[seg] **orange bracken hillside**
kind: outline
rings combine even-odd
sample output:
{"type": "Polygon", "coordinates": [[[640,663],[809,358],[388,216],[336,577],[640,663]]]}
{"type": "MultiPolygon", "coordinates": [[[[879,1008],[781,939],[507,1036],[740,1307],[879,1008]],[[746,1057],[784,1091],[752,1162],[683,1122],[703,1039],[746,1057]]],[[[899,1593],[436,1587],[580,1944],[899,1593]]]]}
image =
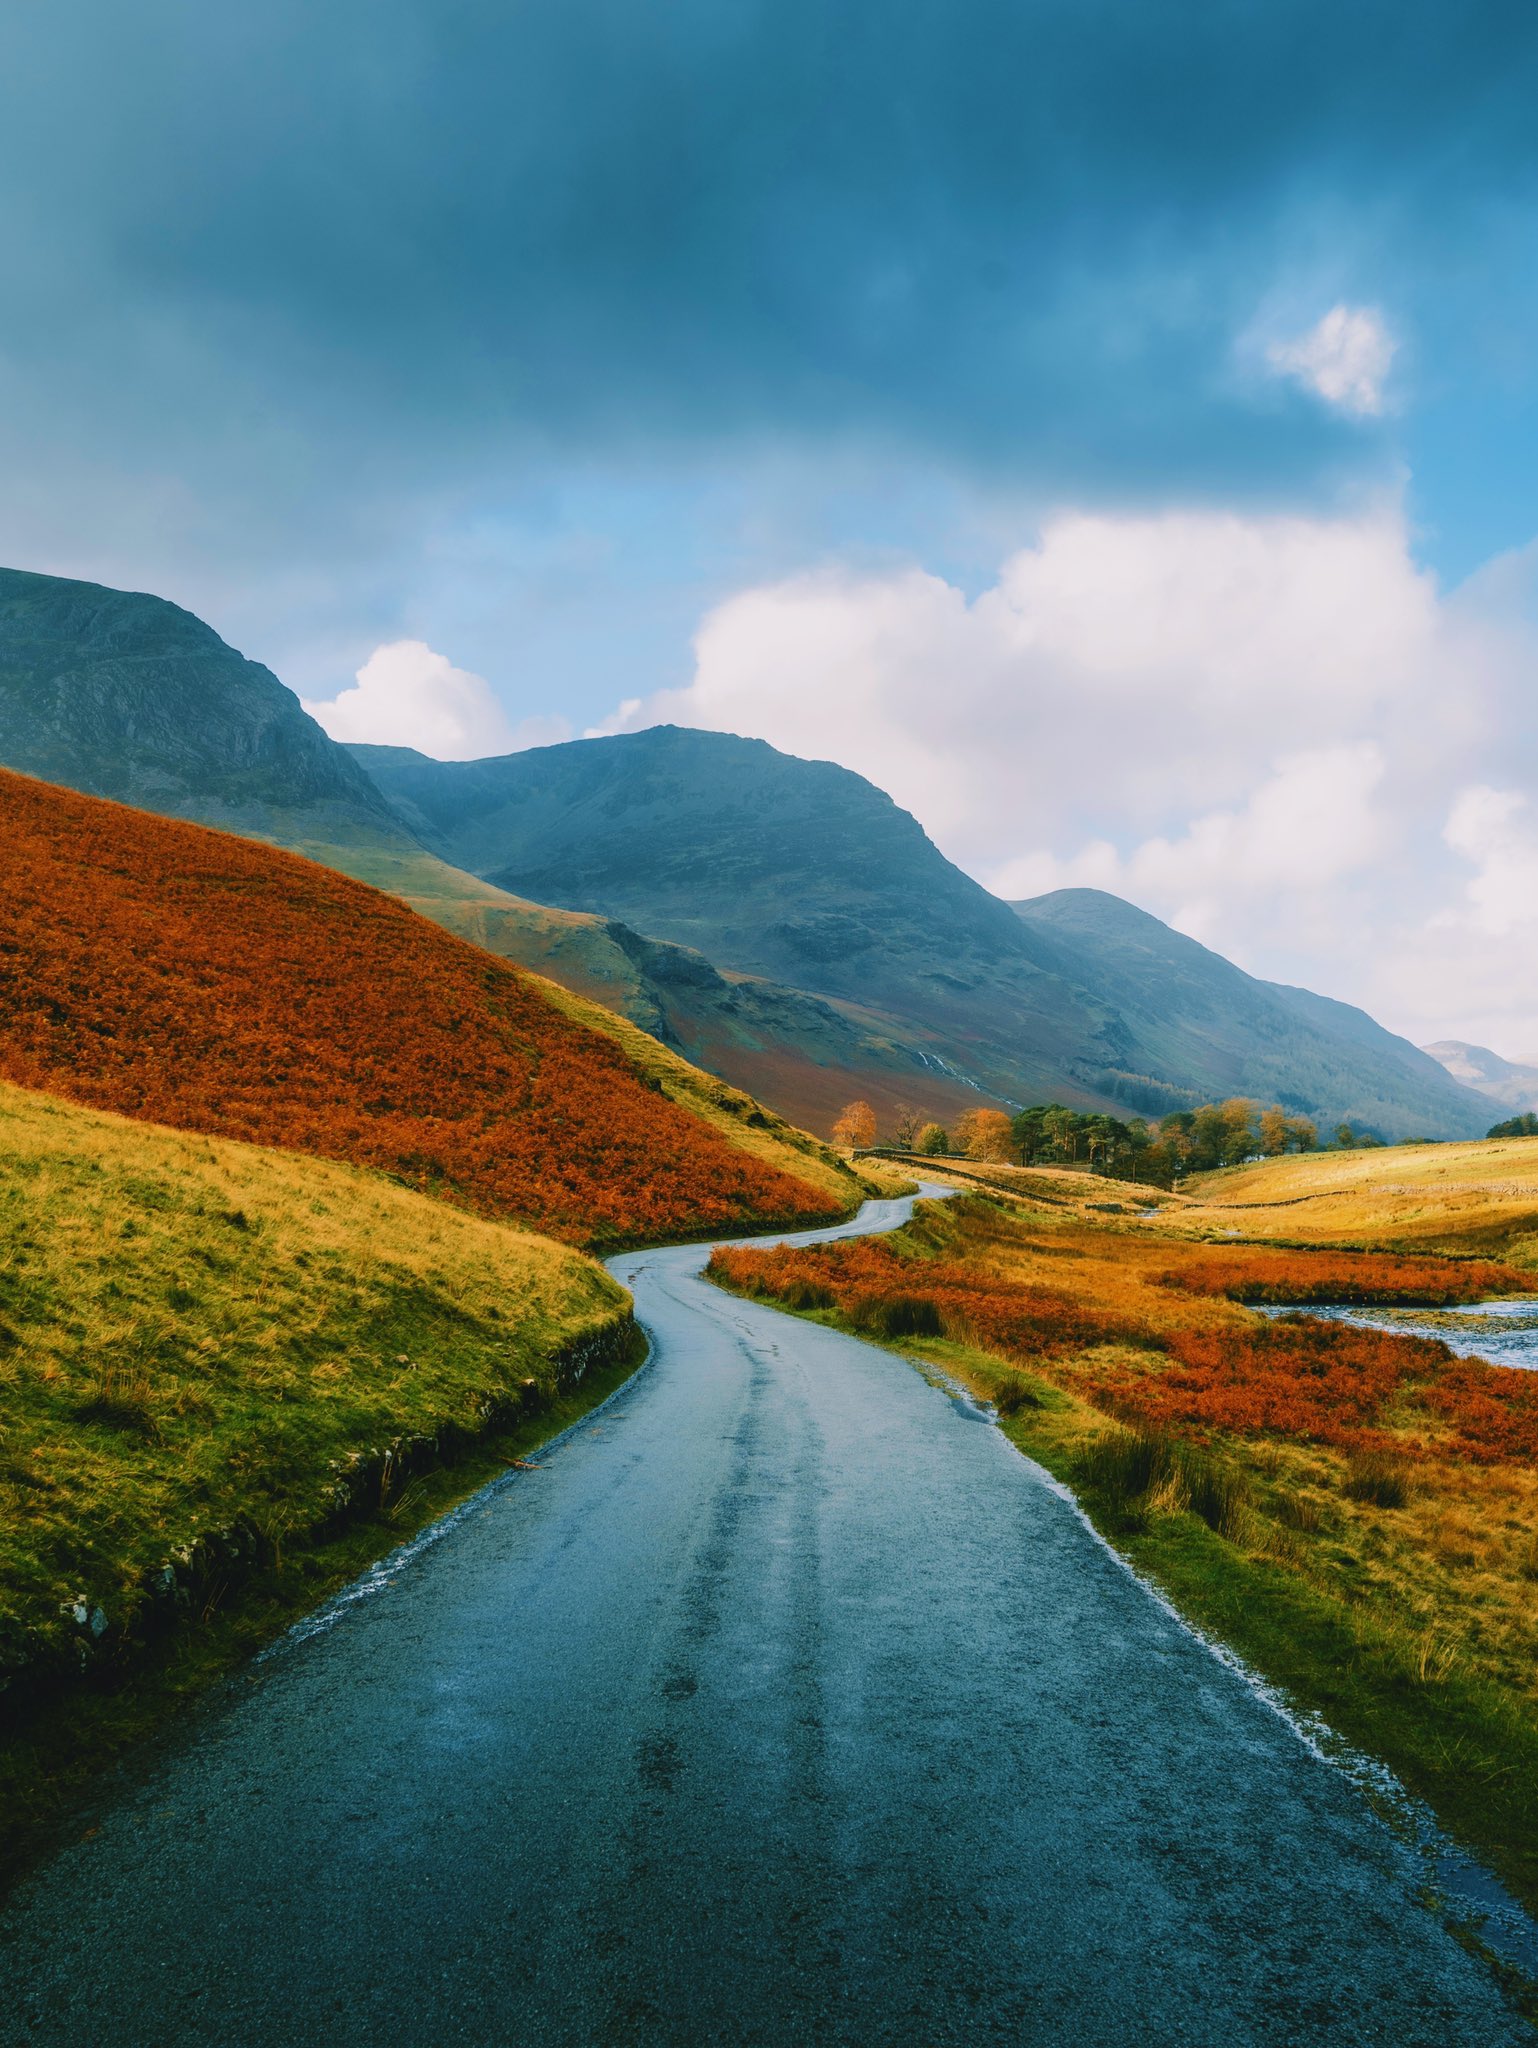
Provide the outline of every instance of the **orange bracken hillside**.
{"type": "Polygon", "coordinates": [[[140,1118],[375,1166],[489,1214],[512,1215],[573,1241],[605,1243],[836,1214],[834,1196],[739,1149],[639,1077],[616,1042],[563,1016],[520,970],[449,935],[390,898],[291,854],[0,771],[0,1077],[140,1118]]]}

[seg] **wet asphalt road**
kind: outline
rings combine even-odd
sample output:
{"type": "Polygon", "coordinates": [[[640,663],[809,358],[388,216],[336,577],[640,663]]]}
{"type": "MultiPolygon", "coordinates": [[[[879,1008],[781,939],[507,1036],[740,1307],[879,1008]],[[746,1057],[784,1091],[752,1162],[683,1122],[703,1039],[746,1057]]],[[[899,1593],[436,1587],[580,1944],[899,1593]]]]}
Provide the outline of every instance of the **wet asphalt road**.
{"type": "MultiPolygon", "coordinates": [[[[703,1247],[616,1260],[657,1346],[651,1367],[530,1473],[516,1473],[326,1628],[264,1660],[233,1704],[202,1716],[154,1773],[24,1890],[0,1925],[0,2039],[9,2044],[252,2044],[956,2043],[1496,2044],[1531,2040],[1476,1964],[1411,1897],[1420,1871],[1338,1774],[1142,1591],[1005,1442],[892,1355],[722,1295],[697,1278],[703,1247]]],[[[863,1227],[890,1227],[907,1204],[872,1204],[863,1227]]]]}

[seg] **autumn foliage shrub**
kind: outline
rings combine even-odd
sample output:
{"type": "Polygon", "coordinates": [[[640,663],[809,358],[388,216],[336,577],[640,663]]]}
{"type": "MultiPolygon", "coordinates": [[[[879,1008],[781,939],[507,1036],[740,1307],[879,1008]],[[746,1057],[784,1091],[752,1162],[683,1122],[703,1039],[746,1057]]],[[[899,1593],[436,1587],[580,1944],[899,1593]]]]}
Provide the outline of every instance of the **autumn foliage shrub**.
{"type": "Polygon", "coordinates": [[[919,1266],[878,1239],[857,1239],[816,1247],[726,1247],[715,1250],[708,1269],[713,1277],[743,1292],[795,1305],[795,1294],[813,1289],[854,1324],[884,1335],[947,1334],[1016,1355],[1052,1356],[1128,1334],[1124,1324],[1052,1290],[1004,1282],[995,1284],[961,1261],[925,1260],[919,1266]],[[883,1317],[883,1306],[894,1313],[891,1327],[883,1317]]]}
{"type": "MultiPolygon", "coordinates": [[[[1195,1438],[1275,1436],[1366,1454],[1437,1452],[1480,1464],[1538,1461],[1538,1375],[1455,1357],[1441,1342],[1303,1316],[1261,1321],[1225,1312],[1223,1321],[1155,1328],[1137,1314],[1133,1296],[1110,1285],[1114,1263],[1081,1267],[1083,1294],[992,1273],[982,1259],[910,1258],[886,1240],[855,1240],[818,1247],[729,1248],[714,1253],[709,1271],[730,1287],[792,1305],[805,1298],[836,1308],[857,1326],[883,1334],[879,1306],[932,1301],[943,1332],[1014,1363],[1033,1366],[1099,1352],[1090,1398],[1139,1432],[1195,1438]]],[[[1385,1260],[1384,1265],[1422,1270],[1427,1292],[1450,1284],[1445,1261],[1385,1260]]],[[[1496,1276],[1504,1284],[1505,1268],[1473,1268],[1496,1276]]],[[[1072,1258],[1081,1257],[1082,1246],[1063,1246],[1072,1258]]],[[[1385,1283],[1407,1287],[1403,1272],[1385,1283]]]]}
{"type": "Polygon", "coordinates": [[[1243,1435],[1273,1434],[1342,1445],[1377,1443],[1384,1411],[1400,1394],[1449,1357],[1445,1347],[1419,1339],[1299,1317],[1245,1328],[1179,1330],[1168,1338],[1168,1360],[1157,1373],[1114,1370],[1102,1384],[1104,1404],[1150,1425],[1243,1435]]]}
{"type": "Polygon", "coordinates": [[[1241,1250],[1193,1245],[1184,1252],[1181,1266],[1157,1275],[1158,1284],[1192,1293],[1224,1297],[1249,1304],[1358,1304],[1443,1306],[1533,1290],[1533,1276],[1498,1262],[1363,1252],[1255,1247],[1241,1250]]]}
{"type": "Polygon", "coordinates": [[[139,1118],[368,1165],[490,1215],[513,1216],[573,1241],[610,1243],[836,1214],[833,1196],[755,1158],[643,1082],[615,1041],[566,1018],[520,970],[440,930],[394,900],[289,853],[0,772],[0,1077],[139,1118]]]}

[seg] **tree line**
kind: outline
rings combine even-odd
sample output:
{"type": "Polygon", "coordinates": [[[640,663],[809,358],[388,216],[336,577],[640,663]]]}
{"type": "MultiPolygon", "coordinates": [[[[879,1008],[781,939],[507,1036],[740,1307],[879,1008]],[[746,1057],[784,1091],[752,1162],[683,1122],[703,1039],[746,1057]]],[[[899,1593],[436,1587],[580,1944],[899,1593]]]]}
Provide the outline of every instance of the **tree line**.
{"type": "Polygon", "coordinates": [[[1490,1128],[1486,1135],[1490,1139],[1538,1136],[1538,1116],[1530,1112],[1525,1112],[1500,1122],[1490,1128]]]}
{"type": "Polygon", "coordinates": [[[1182,1177],[1255,1158],[1324,1149],[1354,1149],[1382,1144],[1379,1135],[1342,1121],[1323,1141],[1314,1121],[1252,1098],[1234,1097],[1223,1101],[1170,1112],[1155,1122],[1138,1115],[1123,1120],[1105,1113],[1077,1111],[1059,1103],[1031,1106],[1014,1114],[983,1107],[965,1112],[950,1128],[905,1105],[896,1106],[881,1134],[874,1109],[864,1101],[849,1104],[834,1127],[834,1141],[854,1149],[871,1149],[881,1136],[896,1149],[934,1157],[955,1156],[979,1162],[1083,1166],[1112,1177],[1167,1187],[1182,1177]]]}

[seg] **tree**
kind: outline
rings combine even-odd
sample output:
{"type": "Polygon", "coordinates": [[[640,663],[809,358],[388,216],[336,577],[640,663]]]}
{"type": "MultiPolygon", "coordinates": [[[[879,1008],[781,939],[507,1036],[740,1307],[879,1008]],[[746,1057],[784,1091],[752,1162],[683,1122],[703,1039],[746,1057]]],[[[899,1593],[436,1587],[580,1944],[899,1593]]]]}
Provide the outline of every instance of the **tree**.
{"type": "Polygon", "coordinates": [[[978,1108],[964,1113],[957,1122],[955,1132],[956,1144],[968,1158],[979,1161],[1008,1162],[1012,1146],[1011,1119],[998,1109],[978,1108]]]}
{"type": "Polygon", "coordinates": [[[852,1150],[868,1149],[876,1143],[877,1128],[875,1114],[869,1103],[863,1100],[856,1100],[846,1106],[833,1126],[832,1135],[834,1143],[852,1150]]]}
{"type": "Polygon", "coordinates": [[[1316,1125],[1309,1118],[1299,1117],[1288,1120],[1287,1129],[1290,1144],[1299,1152],[1309,1152],[1319,1148],[1319,1139],[1316,1125]]]}
{"type": "Polygon", "coordinates": [[[1348,1122],[1342,1122],[1336,1126],[1334,1133],[1335,1145],[1341,1149],[1354,1149],[1358,1143],[1357,1135],[1352,1125],[1348,1122]]]}
{"type": "Polygon", "coordinates": [[[1221,1107],[1225,1132],[1222,1149],[1223,1164],[1237,1164],[1252,1154],[1260,1143],[1257,1127],[1259,1106],[1253,1099],[1236,1097],[1225,1100],[1221,1107]]]}
{"type": "Polygon", "coordinates": [[[906,1104],[899,1103],[895,1106],[892,1116],[892,1128],[895,1145],[902,1150],[910,1150],[914,1147],[918,1134],[925,1124],[925,1119],[921,1112],[906,1104]]]}
{"type": "Polygon", "coordinates": [[[1194,1171],[1209,1170],[1225,1163],[1226,1148],[1230,1135],[1229,1127],[1220,1107],[1214,1103],[1200,1106],[1194,1113],[1189,1130],[1190,1163],[1194,1171]]]}
{"type": "Polygon", "coordinates": [[[1125,1144],[1127,1135],[1126,1127],[1117,1120],[1105,1115],[1093,1115],[1082,1119],[1081,1128],[1089,1161],[1092,1168],[1098,1163],[1102,1172],[1106,1171],[1112,1159],[1125,1144]]]}
{"type": "Polygon", "coordinates": [[[914,1147],[921,1155],[939,1157],[947,1155],[950,1149],[949,1137],[944,1127],[935,1122],[929,1122],[918,1132],[914,1147]]]}
{"type": "Polygon", "coordinates": [[[1014,1118],[1011,1127],[1014,1147],[1021,1164],[1028,1166],[1047,1148],[1050,1141],[1045,1125],[1048,1112],[1042,1105],[1021,1110],[1014,1118]]]}
{"type": "Polygon", "coordinates": [[[1538,1136],[1538,1117],[1531,1112],[1526,1112],[1495,1124],[1487,1131],[1487,1137],[1493,1139],[1538,1136]]]}
{"type": "Polygon", "coordinates": [[[1076,1161],[1078,1156],[1078,1133],[1079,1119],[1074,1112],[1059,1104],[1048,1105],[1043,1116],[1043,1128],[1050,1145],[1061,1155],[1076,1161]]]}
{"type": "Polygon", "coordinates": [[[1288,1149],[1290,1138],[1289,1123],[1281,1106],[1274,1104],[1260,1113],[1260,1142],[1262,1151],[1269,1156],[1275,1156],[1285,1153],[1288,1149]]]}

